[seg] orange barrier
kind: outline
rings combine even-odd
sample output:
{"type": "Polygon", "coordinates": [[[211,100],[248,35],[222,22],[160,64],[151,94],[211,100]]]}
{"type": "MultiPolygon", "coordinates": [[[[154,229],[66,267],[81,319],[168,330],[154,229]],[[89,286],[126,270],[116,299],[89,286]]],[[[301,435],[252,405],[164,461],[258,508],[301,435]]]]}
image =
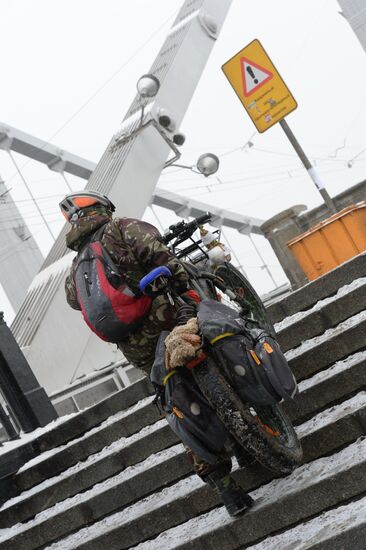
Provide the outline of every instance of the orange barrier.
{"type": "Polygon", "coordinates": [[[366,250],[366,200],[346,208],[321,222],[304,233],[290,240],[287,245],[304,271],[309,280],[313,280],[329,271],[351,258],[366,250]]]}

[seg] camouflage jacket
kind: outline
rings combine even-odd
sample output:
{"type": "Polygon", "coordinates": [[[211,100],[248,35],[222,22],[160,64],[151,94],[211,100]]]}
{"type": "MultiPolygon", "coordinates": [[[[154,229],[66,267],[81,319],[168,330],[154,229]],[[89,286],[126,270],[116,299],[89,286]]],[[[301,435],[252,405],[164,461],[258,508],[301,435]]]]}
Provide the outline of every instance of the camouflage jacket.
{"type": "MultiPolygon", "coordinates": [[[[128,287],[134,292],[138,292],[138,284],[141,278],[156,266],[167,265],[173,274],[172,281],[178,291],[184,291],[188,278],[187,273],[178,261],[161,241],[159,232],[153,225],[136,219],[128,218],[116,218],[112,219],[107,215],[102,213],[99,215],[87,216],[76,221],[66,236],[66,241],[68,248],[78,251],[87,243],[96,230],[105,224],[105,229],[101,241],[114,262],[118,267],[128,287]]],[[[76,256],[73,261],[70,272],[66,279],[65,286],[67,302],[74,309],[81,309],[78,301],[74,279],[76,256]]]]}

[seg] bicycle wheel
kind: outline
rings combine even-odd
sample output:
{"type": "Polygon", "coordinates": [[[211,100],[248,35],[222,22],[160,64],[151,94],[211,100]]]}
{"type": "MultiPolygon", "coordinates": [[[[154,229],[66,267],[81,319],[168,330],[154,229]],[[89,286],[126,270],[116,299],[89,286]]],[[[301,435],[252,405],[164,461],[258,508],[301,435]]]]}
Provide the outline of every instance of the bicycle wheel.
{"type": "MultiPolygon", "coordinates": [[[[275,330],[272,323],[269,318],[265,308],[258,294],[243,274],[239,270],[229,263],[225,262],[226,263],[219,265],[215,271],[215,275],[222,279],[229,289],[233,291],[239,298],[238,302],[244,298],[249,310],[248,316],[254,320],[274,338],[276,335],[275,330]]],[[[232,305],[232,299],[229,305],[232,305]]],[[[236,307],[241,307],[237,305],[236,307]]]]}
{"type": "Polygon", "coordinates": [[[225,426],[243,448],[247,450],[255,459],[268,469],[280,475],[290,474],[300,463],[302,458],[302,448],[295,431],[290,421],[279,405],[259,409],[253,414],[250,406],[242,402],[215,364],[209,357],[205,363],[195,368],[192,372],[195,380],[202,393],[211,405],[225,426]]]}

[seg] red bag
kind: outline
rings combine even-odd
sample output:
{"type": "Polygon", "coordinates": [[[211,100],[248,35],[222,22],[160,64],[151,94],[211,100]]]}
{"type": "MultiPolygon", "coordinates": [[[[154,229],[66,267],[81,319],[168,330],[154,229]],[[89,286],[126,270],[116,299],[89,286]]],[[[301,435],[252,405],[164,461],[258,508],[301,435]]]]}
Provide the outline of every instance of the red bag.
{"type": "Polygon", "coordinates": [[[83,317],[90,329],[102,339],[109,342],[118,343],[139,327],[150,310],[152,299],[146,295],[136,296],[123,281],[123,278],[110,256],[99,240],[102,233],[98,231],[93,238],[78,254],[75,267],[74,278],[78,300],[82,311],[83,317]]]}

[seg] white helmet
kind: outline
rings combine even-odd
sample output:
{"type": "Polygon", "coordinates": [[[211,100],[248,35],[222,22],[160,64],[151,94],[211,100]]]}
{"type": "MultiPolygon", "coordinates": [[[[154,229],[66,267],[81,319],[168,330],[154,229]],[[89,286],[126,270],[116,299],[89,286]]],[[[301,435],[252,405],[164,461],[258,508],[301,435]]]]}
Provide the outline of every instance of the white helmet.
{"type": "Polygon", "coordinates": [[[90,207],[100,205],[105,207],[112,212],[116,211],[114,205],[107,196],[95,191],[81,191],[79,192],[73,192],[68,194],[59,204],[62,213],[67,220],[67,221],[71,221],[74,216],[78,217],[80,211],[90,207]]]}

